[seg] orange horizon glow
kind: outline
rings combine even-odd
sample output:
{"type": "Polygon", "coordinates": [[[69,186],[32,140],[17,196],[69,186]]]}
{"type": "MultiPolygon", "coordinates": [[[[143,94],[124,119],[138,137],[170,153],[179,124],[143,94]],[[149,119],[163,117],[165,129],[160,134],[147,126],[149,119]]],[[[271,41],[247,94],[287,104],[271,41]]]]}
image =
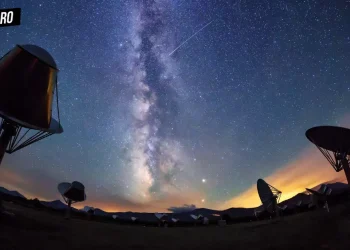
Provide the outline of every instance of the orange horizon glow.
{"type": "MultiPolygon", "coordinates": [[[[294,160],[264,179],[267,183],[281,191],[282,193],[280,201],[283,201],[293,197],[298,193],[305,192],[305,188],[312,188],[322,183],[340,182],[347,183],[347,182],[344,172],[336,172],[326,159],[321,154],[316,147],[312,146],[307,148],[294,160]]],[[[261,205],[261,202],[257,192],[256,183],[239,195],[226,202],[222,205],[222,209],[229,207],[256,207],[261,205]]]]}
{"type": "MultiPolygon", "coordinates": [[[[310,145],[302,150],[294,159],[268,176],[260,176],[256,178],[262,178],[268,183],[283,192],[282,193],[280,202],[286,200],[301,192],[305,192],[305,188],[312,188],[322,183],[337,182],[347,183],[344,171],[336,172],[316,147],[310,141],[310,145]]],[[[101,200],[100,197],[88,197],[89,200],[81,203],[73,204],[78,209],[88,206],[97,207],[107,212],[133,211],[138,210],[144,212],[167,212],[167,208],[173,206],[181,206],[184,204],[192,204],[199,206],[204,205],[198,197],[203,197],[200,192],[192,190],[191,192],[182,193],[178,193],[160,200],[154,200],[148,203],[143,204],[121,205],[117,201],[109,200],[101,200]],[[197,200],[197,202],[191,202],[197,200]]],[[[12,190],[16,190],[28,198],[37,198],[44,201],[51,201],[57,199],[63,200],[58,193],[49,197],[41,197],[36,194],[37,181],[28,179],[11,169],[2,166],[0,169],[0,183],[6,188],[12,190]]],[[[256,207],[262,205],[258,195],[255,182],[252,186],[240,194],[218,205],[213,205],[213,209],[223,210],[232,207],[256,207]]],[[[340,123],[347,128],[350,123],[350,116],[345,116],[340,123]]]]}

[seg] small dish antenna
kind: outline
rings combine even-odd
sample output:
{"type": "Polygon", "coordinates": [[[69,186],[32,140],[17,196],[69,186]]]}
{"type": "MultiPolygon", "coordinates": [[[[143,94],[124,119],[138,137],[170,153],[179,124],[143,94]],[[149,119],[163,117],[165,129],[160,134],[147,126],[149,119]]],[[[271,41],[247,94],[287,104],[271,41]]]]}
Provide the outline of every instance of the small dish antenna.
{"type": "Polygon", "coordinates": [[[315,206],[318,208],[320,208],[320,204],[327,212],[329,212],[329,208],[327,200],[327,197],[331,194],[332,190],[332,189],[325,184],[322,184],[320,188],[316,191],[311,189],[306,188],[306,189],[309,193],[311,198],[311,202],[309,205],[309,207],[315,206]]]}
{"type": "Polygon", "coordinates": [[[66,219],[70,219],[71,204],[78,202],[81,202],[86,200],[85,188],[83,184],[77,181],[73,181],[72,183],[64,182],[59,184],[58,186],[58,190],[59,192],[62,196],[64,200],[68,205],[66,215],[66,219]]]}
{"type": "Polygon", "coordinates": [[[309,141],[311,141],[318,148],[334,169],[337,172],[344,170],[349,186],[350,184],[350,170],[349,165],[350,143],[350,129],[345,128],[341,127],[331,126],[319,126],[308,129],[305,134],[309,141]]]}
{"type": "Polygon", "coordinates": [[[0,59],[0,165],[6,151],[10,154],[54,134],[59,134],[64,131],[60,123],[58,100],[58,94],[57,77],[58,71],[56,63],[50,54],[45,50],[40,47],[33,45],[17,45],[0,59]],[[58,117],[58,122],[52,117],[52,109],[54,97],[54,92],[56,96],[56,106],[58,117]]]}
{"type": "Polygon", "coordinates": [[[177,223],[179,220],[180,219],[174,218],[170,219],[173,221],[171,222],[177,223]]]}
{"type": "Polygon", "coordinates": [[[190,216],[195,220],[199,219],[198,218],[198,216],[191,214],[190,216]]]}
{"type": "Polygon", "coordinates": [[[282,209],[277,205],[281,196],[282,192],[267,183],[262,179],[258,179],[257,184],[257,190],[261,201],[265,210],[269,212],[271,214],[276,214],[276,216],[279,216],[279,211],[282,209]]]}
{"type": "Polygon", "coordinates": [[[131,217],[131,219],[134,223],[137,219],[136,217],[131,217]]]}
{"type": "Polygon", "coordinates": [[[155,213],[154,215],[157,217],[158,221],[158,226],[161,226],[161,224],[166,222],[166,220],[167,214],[161,213],[155,213]]]}
{"type": "Polygon", "coordinates": [[[113,220],[114,219],[117,219],[118,217],[118,215],[112,215],[113,220]]]}
{"type": "Polygon", "coordinates": [[[160,220],[163,220],[167,215],[168,214],[158,213],[153,214],[160,220]]]}

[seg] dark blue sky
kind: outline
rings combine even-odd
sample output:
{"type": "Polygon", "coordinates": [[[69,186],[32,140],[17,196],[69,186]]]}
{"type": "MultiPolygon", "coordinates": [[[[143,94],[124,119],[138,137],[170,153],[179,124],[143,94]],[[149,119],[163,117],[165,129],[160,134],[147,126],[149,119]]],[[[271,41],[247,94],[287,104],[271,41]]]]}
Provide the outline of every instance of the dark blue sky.
{"type": "Polygon", "coordinates": [[[17,181],[3,180],[4,184],[25,191],[28,195],[51,199],[57,197],[56,185],[61,181],[81,180],[85,185],[91,203],[107,208],[142,210],[161,209],[186,203],[216,208],[221,203],[235,197],[255,183],[257,179],[267,177],[297,157],[301,150],[310,145],[303,134],[309,127],[325,124],[335,125],[348,113],[350,88],[350,3],[345,1],[247,1],[189,1],[183,0],[165,1],[28,1],[5,1],[0,2],[0,8],[22,7],[22,22],[21,26],[0,28],[0,54],[4,54],[16,44],[35,44],[49,51],[55,59],[59,68],[59,86],[61,121],[65,131],[62,135],[53,136],[12,155],[6,155],[1,168],[17,177],[17,181]],[[213,21],[170,55],[172,51],[204,26],[213,21]],[[18,181],[19,176],[28,181],[18,181]]]}

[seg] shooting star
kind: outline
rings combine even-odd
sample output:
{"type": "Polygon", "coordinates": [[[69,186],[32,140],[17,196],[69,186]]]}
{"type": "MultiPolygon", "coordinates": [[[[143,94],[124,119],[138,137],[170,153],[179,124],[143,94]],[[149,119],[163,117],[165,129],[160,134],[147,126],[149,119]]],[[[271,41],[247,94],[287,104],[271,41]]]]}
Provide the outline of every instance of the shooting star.
{"type": "Polygon", "coordinates": [[[169,55],[170,56],[174,53],[187,42],[197,34],[212,23],[215,20],[212,20],[196,32],[182,43],[172,51],[169,55]]]}

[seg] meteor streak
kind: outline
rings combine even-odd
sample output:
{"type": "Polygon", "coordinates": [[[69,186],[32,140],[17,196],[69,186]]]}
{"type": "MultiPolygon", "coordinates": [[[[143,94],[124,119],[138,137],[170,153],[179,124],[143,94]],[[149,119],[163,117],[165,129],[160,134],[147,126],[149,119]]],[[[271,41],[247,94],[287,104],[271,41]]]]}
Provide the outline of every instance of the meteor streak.
{"type": "Polygon", "coordinates": [[[172,51],[169,55],[170,56],[174,53],[187,42],[197,34],[212,23],[215,20],[212,20],[196,32],[182,43],[172,51]]]}

